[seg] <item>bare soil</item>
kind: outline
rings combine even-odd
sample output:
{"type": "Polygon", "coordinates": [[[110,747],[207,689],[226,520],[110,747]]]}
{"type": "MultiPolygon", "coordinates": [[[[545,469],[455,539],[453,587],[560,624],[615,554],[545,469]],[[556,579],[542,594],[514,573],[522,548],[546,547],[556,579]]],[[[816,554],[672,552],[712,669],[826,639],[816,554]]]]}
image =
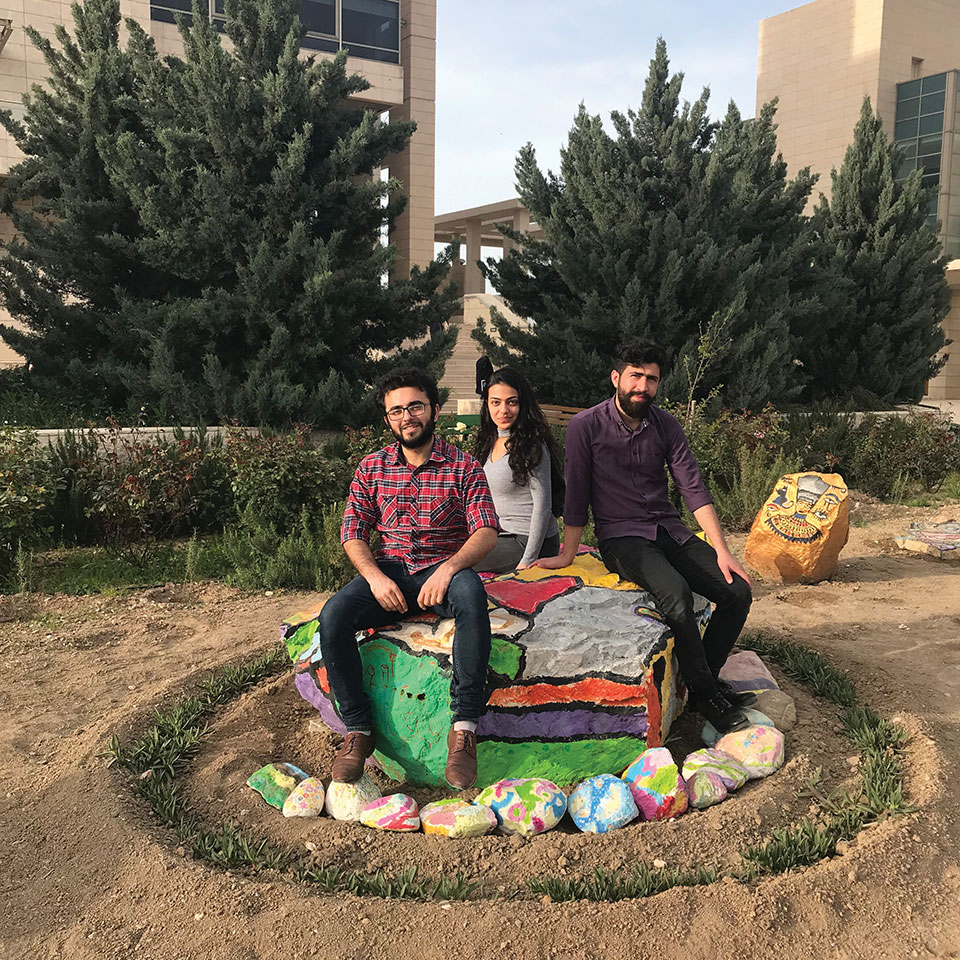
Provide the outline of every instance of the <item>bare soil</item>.
{"type": "MultiPolygon", "coordinates": [[[[193,860],[132,795],[123,774],[109,767],[103,753],[111,734],[128,740],[147,727],[153,708],[175,701],[215,666],[256,656],[274,641],[280,619],[315,598],[297,594],[249,595],[217,585],[166,586],[121,599],[0,597],[0,958],[116,958],[243,960],[247,958],[479,958],[506,951],[520,958],[664,957],[736,960],[960,958],[960,805],[952,788],[960,773],[960,571],[955,564],[897,553],[892,538],[912,519],[954,519],[960,507],[908,510],[857,500],[851,536],[835,580],[812,586],[758,585],[748,627],[795,639],[851,672],[865,702],[907,728],[906,783],[915,813],[869,827],[839,855],[808,869],[746,885],[728,880],[703,888],[674,889],[650,899],[609,904],[544,902],[528,893],[524,880],[539,875],[588,876],[596,864],[613,868],[662,859],[669,867],[737,865],[739,849],[800,818],[816,800],[806,789],[819,766],[822,791],[845,785],[856,774],[853,745],[839,734],[835,709],[778,675],[797,702],[798,725],[787,734],[787,764],[774,778],[749,785],[722,805],[665,823],[639,824],[600,838],[560,829],[528,842],[492,837],[460,842],[422,836],[389,836],[332,820],[285,821],[242,784],[251,771],[268,760],[289,760],[325,776],[337,739],[309,727],[313,715],[286,675],[255,689],[221,712],[187,779],[188,796],[215,821],[233,820],[295,848],[310,844],[317,862],[391,872],[416,864],[424,875],[464,873],[482,882],[490,899],[450,905],[325,896],[276,875],[233,875],[193,860]]],[[[675,754],[697,745],[693,721],[680,720],[675,754]]],[[[420,802],[441,795],[411,787],[420,802]]]]}

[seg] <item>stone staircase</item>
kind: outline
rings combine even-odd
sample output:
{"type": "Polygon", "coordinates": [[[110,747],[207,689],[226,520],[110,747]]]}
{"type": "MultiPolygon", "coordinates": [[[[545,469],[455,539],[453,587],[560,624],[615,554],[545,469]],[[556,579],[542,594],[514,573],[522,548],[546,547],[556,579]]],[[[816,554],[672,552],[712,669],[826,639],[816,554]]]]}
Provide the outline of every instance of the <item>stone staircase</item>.
{"type": "MultiPolygon", "coordinates": [[[[450,389],[450,393],[444,412],[452,415],[458,412],[458,401],[476,400],[476,364],[481,354],[480,345],[471,337],[479,317],[489,318],[491,305],[495,307],[514,323],[526,325],[527,321],[518,317],[507,308],[499,296],[491,294],[471,294],[462,299],[463,311],[461,315],[451,317],[450,323],[458,329],[458,339],[453,353],[447,362],[444,375],[439,386],[450,389]]],[[[469,412],[462,403],[460,413],[469,412]]]]}

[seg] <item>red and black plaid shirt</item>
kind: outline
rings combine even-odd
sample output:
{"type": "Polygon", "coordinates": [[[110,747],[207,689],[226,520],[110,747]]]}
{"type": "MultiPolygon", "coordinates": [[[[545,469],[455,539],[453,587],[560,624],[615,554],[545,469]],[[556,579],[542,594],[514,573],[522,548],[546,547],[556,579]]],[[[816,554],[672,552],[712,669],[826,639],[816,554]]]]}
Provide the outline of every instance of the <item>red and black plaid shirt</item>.
{"type": "Polygon", "coordinates": [[[499,522],[483,469],[475,459],[442,439],[436,437],[429,459],[418,468],[411,468],[402,454],[399,443],[394,443],[364,458],[357,470],[351,484],[341,530],[341,542],[356,539],[367,541],[374,525],[382,535],[377,557],[402,560],[411,574],[455,555],[471,534],[484,527],[499,528],[499,522]]]}

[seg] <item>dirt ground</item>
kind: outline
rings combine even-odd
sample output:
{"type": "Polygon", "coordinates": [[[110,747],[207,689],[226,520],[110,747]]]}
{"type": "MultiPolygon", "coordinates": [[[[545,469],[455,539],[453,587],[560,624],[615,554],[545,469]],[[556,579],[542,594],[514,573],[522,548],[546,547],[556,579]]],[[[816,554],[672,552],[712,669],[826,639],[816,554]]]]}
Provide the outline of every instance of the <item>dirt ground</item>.
{"type": "MultiPolygon", "coordinates": [[[[729,880],[702,888],[675,889],[650,899],[609,904],[543,902],[527,893],[524,880],[537,874],[587,875],[597,863],[611,868],[663,859],[672,868],[701,862],[723,867],[736,864],[738,849],[799,818],[815,800],[804,791],[818,766],[824,791],[841,786],[855,774],[851,742],[839,736],[835,710],[786,680],[782,684],[797,700],[798,724],[787,736],[787,764],[774,778],[749,785],[722,805],[666,823],[640,824],[600,838],[559,829],[529,842],[492,837],[460,842],[422,836],[389,836],[335,821],[284,821],[241,784],[254,767],[283,758],[324,773],[336,741],[309,728],[312,711],[295,693],[288,675],[254,690],[221,713],[187,780],[190,800],[217,820],[233,819],[294,846],[310,842],[318,861],[367,870],[417,864],[425,874],[466,872],[500,898],[466,903],[416,903],[324,896],[271,874],[248,878],[194,862],[131,794],[122,774],[108,767],[102,752],[112,733],[128,739],[144,728],[153,707],[174,700],[214,666],[261,652],[274,640],[281,617],[309,601],[304,595],[251,596],[218,586],[164,587],[125,598],[0,599],[0,958],[116,958],[248,960],[255,958],[478,958],[506,952],[521,958],[663,957],[738,960],[960,958],[960,806],[953,788],[960,776],[960,565],[897,553],[891,539],[911,519],[953,519],[960,507],[910,510],[859,503],[837,579],[815,586],[757,585],[749,626],[798,640],[852,673],[864,700],[907,728],[906,783],[915,813],[869,827],[839,855],[812,868],[746,886],[729,880]]],[[[677,753],[696,736],[692,721],[680,720],[677,753]]],[[[437,795],[411,789],[420,801],[437,795]]]]}

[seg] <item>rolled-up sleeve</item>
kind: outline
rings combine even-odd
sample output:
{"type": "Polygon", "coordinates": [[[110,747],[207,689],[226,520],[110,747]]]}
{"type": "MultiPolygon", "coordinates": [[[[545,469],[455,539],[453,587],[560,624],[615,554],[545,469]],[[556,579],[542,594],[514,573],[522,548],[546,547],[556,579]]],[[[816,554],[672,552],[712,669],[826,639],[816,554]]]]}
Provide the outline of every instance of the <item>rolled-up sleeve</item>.
{"type": "Polygon", "coordinates": [[[369,479],[362,463],[357,470],[351,483],[341,528],[341,544],[351,540],[362,540],[369,543],[369,535],[376,522],[378,514],[375,499],[369,487],[369,479]]]}
{"type": "Polygon", "coordinates": [[[464,511],[469,535],[486,526],[499,531],[499,520],[485,474],[478,461],[472,460],[471,465],[465,469],[463,480],[463,495],[464,511]]]}
{"type": "Polygon", "coordinates": [[[667,423],[666,461],[668,468],[689,510],[693,512],[705,505],[712,504],[713,500],[706,487],[696,460],[691,450],[686,436],[678,421],[672,416],[667,423]]]}
{"type": "Polygon", "coordinates": [[[592,456],[589,437],[585,425],[585,421],[579,413],[568,424],[566,433],[564,477],[565,482],[564,515],[564,524],[579,527],[586,526],[589,516],[589,509],[592,493],[592,456]]]}

